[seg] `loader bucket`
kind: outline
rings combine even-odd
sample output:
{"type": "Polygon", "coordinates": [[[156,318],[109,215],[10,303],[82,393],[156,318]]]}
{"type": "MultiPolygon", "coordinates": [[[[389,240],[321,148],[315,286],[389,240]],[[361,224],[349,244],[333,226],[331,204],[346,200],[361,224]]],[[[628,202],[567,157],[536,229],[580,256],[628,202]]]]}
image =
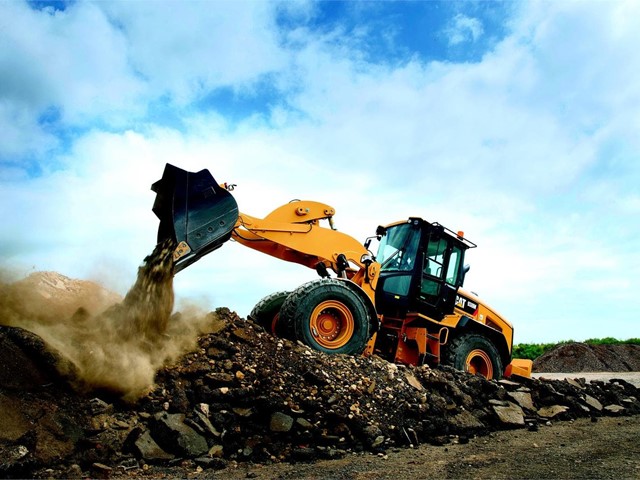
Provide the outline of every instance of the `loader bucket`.
{"type": "Polygon", "coordinates": [[[158,232],[158,243],[172,237],[178,245],[174,253],[175,274],[195,262],[205,255],[218,248],[229,239],[239,215],[237,203],[231,194],[217,183],[209,171],[205,169],[198,172],[189,172],[167,163],[162,178],[150,187],[157,195],[152,209],[160,221],[158,232]]]}

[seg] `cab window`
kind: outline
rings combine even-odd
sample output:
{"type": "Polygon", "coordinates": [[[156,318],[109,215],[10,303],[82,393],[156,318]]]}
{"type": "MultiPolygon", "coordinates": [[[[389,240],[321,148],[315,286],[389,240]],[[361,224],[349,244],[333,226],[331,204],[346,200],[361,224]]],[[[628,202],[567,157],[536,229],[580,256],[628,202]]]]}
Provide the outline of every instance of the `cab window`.
{"type": "Polygon", "coordinates": [[[459,273],[462,260],[462,251],[460,247],[454,246],[452,249],[447,270],[446,278],[445,279],[447,283],[453,286],[456,286],[457,279],[459,278],[459,273]]]}
{"type": "Polygon", "coordinates": [[[424,274],[441,278],[443,273],[444,258],[447,246],[446,240],[442,239],[436,241],[430,241],[427,248],[424,270],[424,274]]]}

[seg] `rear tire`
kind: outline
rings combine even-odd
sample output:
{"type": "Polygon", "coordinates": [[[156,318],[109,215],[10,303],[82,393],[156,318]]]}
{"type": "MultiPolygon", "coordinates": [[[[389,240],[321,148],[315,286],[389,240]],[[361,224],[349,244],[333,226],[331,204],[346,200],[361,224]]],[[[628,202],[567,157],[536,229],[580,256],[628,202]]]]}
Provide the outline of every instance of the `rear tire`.
{"type": "Polygon", "coordinates": [[[290,294],[282,306],[280,320],[284,325],[289,335],[316,350],[334,354],[360,354],[364,349],[370,336],[370,320],[367,307],[363,299],[353,290],[342,281],[335,279],[321,279],[304,284],[290,294]]]}
{"type": "Polygon", "coordinates": [[[499,353],[493,342],[483,335],[475,333],[465,333],[453,339],[448,345],[444,354],[442,363],[472,374],[477,374],[489,379],[500,379],[503,373],[504,367],[499,353]]]}
{"type": "Polygon", "coordinates": [[[254,307],[248,317],[262,327],[268,332],[275,335],[279,335],[281,328],[279,325],[280,311],[283,304],[290,293],[287,291],[282,291],[268,295],[259,301],[254,307]]]}

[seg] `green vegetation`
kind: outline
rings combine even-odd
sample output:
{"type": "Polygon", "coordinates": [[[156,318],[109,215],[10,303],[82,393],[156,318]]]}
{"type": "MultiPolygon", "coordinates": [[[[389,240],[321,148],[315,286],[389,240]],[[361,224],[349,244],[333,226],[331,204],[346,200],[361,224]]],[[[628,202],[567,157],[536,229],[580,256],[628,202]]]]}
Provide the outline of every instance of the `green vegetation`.
{"type": "MultiPolygon", "coordinates": [[[[576,343],[572,340],[565,341],[554,343],[530,344],[523,343],[514,345],[513,350],[513,357],[534,360],[548,351],[560,345],[571,343],[576,343]]],[[[632,338],[625,340],[620,340],[610,337],[599,339],[588,339],[581,343],[592,345],[606,345],[629,344],[633,344],[640,345],[640,338],[632,338]]]]}

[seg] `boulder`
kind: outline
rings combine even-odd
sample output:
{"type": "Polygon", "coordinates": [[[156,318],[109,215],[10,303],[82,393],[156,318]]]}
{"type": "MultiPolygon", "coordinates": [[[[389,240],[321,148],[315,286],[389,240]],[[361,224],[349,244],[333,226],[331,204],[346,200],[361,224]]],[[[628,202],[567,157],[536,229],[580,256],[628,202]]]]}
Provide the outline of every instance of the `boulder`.
{"type": "Polygon", "coordinates": [[[185,456],[191,458],[199,456],[208,451],[208,446],[206,440],[192,428],[184,423],[185,418],[185,414],[170,414],[162,412],[155,415],[154,420],[151,424],[151,435],[156,442],[165,450],[180,456],[185,456]]]}
{"type": "Polygon", "coordinates": [[[522,408],[518,405],[508,402],[507,406],[497,405],[493,405],[492,407],[499,420],[504,426],[513,427],[524,427],[525,423],[524,414],[522,408]]]}

